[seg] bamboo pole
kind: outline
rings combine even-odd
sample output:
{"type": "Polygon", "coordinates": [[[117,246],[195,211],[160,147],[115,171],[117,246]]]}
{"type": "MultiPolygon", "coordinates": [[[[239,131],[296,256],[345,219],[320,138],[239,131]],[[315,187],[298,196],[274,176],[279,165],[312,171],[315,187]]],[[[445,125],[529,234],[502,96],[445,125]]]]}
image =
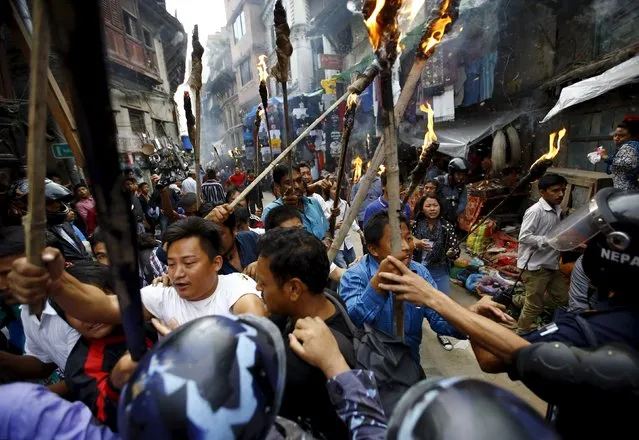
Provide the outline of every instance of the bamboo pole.
{"type": "Polygon", "coordinates": [[[286,157],[288,153],[292,150],[318,125],[342,102],[347,98],[350,92],[347,92],[338,99],[321,115],[312,123],[277,157],[262,171],[250,185],[246,187],[238,197],[230,204],[230,208],[232,209],[249,194],[252,189],[266,176],[271,172],[274,167],[286,157]]]}
{"type": "MultiPolygon", "coordinates": [[[[27,169],[29,188],[28,211],[23,221],[25,232],[27,260],[33,265],[42,266],[41,253],[45,245],[45,231],[46,223],[45,198],[46,139],[48,68],[48,63],[50,44],[50,35],[45,0],[35,0],[33,9],[34,25],[33,43],[30,62],[30,85],[28,122],[27,169]]],[[[44,305],[41,303],[30,307],[30,313],[40,314],[44,305]]]]}
{"type": "Polygon", "coordinates": [[[189,86],[195,90],[196,123],[195,124],[195,139],[192,139],[195,158],[196,190],[197,194],[196,203],[199,210],[202,193],[201,195],[200,161],[200,148],[202,116],[201,111],[202,107],[201,102],[202,74],[203,67],[202,64],[202,58],[204,49],[199,40],[198,25],[195,24],[192,37],[191,72],[189,79],[189,86]]]}

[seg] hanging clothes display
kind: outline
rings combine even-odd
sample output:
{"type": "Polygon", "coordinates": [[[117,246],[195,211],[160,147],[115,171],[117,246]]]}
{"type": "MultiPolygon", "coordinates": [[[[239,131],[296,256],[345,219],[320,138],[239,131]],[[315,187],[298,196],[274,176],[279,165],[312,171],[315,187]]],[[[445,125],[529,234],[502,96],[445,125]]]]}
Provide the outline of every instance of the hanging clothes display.
{"type": "Polygon", "coordinates": [[[470,106],[480,102],[481,86],[482,59],[481,57],[469,63],[466,67],[466,80],[464,86],[464,93],[463,106],[470,106]]]}
{"type": "Polygon", "coordinates": [[[455,119],[455,95],[453,86],[447,86],[443,94],[439,95],[433,97],[433,102],[434,118],[435,122],[451,121],[455,119]]]}
{"type": "Polygon", "coordinates": [[[498,58],[498,53],[496,50],[485,55],[481,59],[481,69],[480,92],[480,102],[492,98],[494,85],[494,73],[498,58]]]}
{"type": "Polygon", "coordinates": [[[427,62],[421,76],[421,84],[424,94],[428,96],[435,96],[443,93],[444,89],[445,76],[444,71],[444,60],[442,51],[436,51],[427,62]]]}

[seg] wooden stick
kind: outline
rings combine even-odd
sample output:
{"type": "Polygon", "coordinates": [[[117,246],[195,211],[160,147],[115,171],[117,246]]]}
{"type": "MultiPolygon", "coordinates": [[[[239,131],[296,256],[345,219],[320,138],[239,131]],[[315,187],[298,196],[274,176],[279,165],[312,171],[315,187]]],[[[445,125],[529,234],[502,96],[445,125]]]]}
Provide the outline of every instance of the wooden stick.
{"type": "Polygon", "coordinates": [[[246,187],[238,197],[230,204],[230,208],[232,209],[249,194],[252,189],[266,176],[270,173],[275,166],[285,158],[287,154],[291,151],[318,125],[342,102],[347,98],[350,92],[347,92],[338,99],[321,115],[312,123],[278,156],[262,171],[250,185],[246,187]]]}
{"type": "Polygon", "coordinates": [[[195,139],[192,139],[195,158],[196,188],[197,196],[196,201],[198,210],[200,206],[200,200],[202,196],[201,191],[200,164],[200,153],[201,149],[200,142],[202,117],[201,114],[201,102],[202,72],[203,68],[202,63],[202,58],[204,49],[199,40],[198,25],[195,24],[192,37],[192,48],[191,59],[192,63],[190,76],[188,82],[190,87],[195,90],[196,121],[195,126],[195,139]]]}
{"type": "MultiPolygon", "coordinates": [[[[30,66],[30,85],[28,123],[27,168],[29,189],[28,204],[28,211],[23,221],[25,232],[27,258],[30,263],[42,267],[41,254],[45,245],[45,229],[46,225],[45,198],[46,142],[47,96],[47,80],[50,43],[49,24],[44,0],[35,0],[33,9],[34,25],[33,45],[31,53],[30,66]]],[[[31,306],[29,312],[38,314],[42,311],[43,303],[31,306]]]]}
{"type": "Polygon", "coordinates": [[[357,102],[350,102],[344,118],[344,127],[341,142],[341,148],[337,179],[336,190],[333,202],[333,209],[329,221],[329,237],[332,239],[334,235],[337,214],[337,210],[339,207],[340,194],[345,172],[347,151],[351,134],[354,124],[355,114],[357,106],[357,102]]]}

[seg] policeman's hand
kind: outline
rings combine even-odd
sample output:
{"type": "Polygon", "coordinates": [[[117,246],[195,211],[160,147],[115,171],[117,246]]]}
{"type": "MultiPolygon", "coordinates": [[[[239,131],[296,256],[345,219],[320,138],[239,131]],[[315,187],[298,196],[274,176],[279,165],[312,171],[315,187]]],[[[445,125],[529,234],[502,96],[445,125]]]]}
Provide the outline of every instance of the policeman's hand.
{"type": "Polygon", "coordinates": [[[392,264],[399,273],[383,270],[381,265],[378,274],[380,279],[379,288],[387,291],[391,291],[397,294],[396,299],[409,302],[415,305],[430,307],[431,303],[439,296],[444,294],[440,292],[420,276],[414,273],[399,260],[391,255],[384,260],[388,260],[388,264],[392,264]]]}
{"type": "Polygon", "coordinates": [[[160,284],[162,284],[166,287],[170,287],[172,284],[168,274],[163,274],[162,276],[155,278],[152,282],[152,286],[156,287],[160,284]]]}
{"type": "Polygon", "coordinates": [[[120,358],[115,366],[111,372],[109,379],[114,388],[120,390],[128,381],[135,370],[138,364],[137,362],[133,361],[129,351],[120,358]]]}
{"type": "Polygon", "coordinates": [[[329,378],[350,370],[340,350],[335,338],[326,324],[323,320],[317,317],[307,317],[302,319],[297,320],[295,330],[289,336],[290,347],[296,354],[306,362],[320,369],[329,378]]]}
{"type": "Polygon", "coordinates": [[[254,280],[257,281],[257,262],[253,262],[244,268],[243,273],[254,280]]]}
{"type": "Polygon", "coordinates": [[[224,204],[215,207],[205,218],[218,224],[223,224],[229,217],[233,213],[233,209],[231,208],[229,204],[224,204]]]}
{"type": "Polygon", "coordinates": [[[7,277],[10,292],[18,302],[25,304],[36,304],[41,302],[47,298],[49,289],[61,276],[64,271],[65,262],[60,251],[54,248],[45,248],[42,254],[42,260],[44,267],[40,267],[29,263],[25,257],[17,259],[13,262],[12,269],[7,277]]]}
{"type": "Polygon", "coordinates": [[[153,325],[160,336],[165,336],[180,326],[179,322],[173,317],[168,323],[168,324],[156,318],[151,319],[153,325]]]}
{"type": "Polygon", "coordinates": [[[467,308],[469,310],[494,321],[498,323],[509,324],[514,324],[515,320],[503,311],[507,308],[503,305],[495,302],[488,296],[484,296],[476,303],[467,308]]]}

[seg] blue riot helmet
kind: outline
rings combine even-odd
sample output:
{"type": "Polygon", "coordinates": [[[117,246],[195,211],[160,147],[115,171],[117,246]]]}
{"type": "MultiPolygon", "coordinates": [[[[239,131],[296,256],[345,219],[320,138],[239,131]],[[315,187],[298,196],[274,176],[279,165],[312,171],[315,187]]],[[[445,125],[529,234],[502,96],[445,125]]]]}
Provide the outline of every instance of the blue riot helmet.
{"type": "Polygon", "coordinates": [[[249,315],[237,316],[206,316],[184,324],[158,343],[141,361],[121,393],[118,412],[118,427],[123,439],[157,440],[173,439],[264,439],[273,425],[281,403],[285,380],[285,349],[281,335],[276,326],[267,319],[249,315]]]}
{"type": "MultiPolygon", "coordinates": [[[[62,224],[66,219],[70,209],[68,205],[73,199],[73,194],[68,188],[56,183],[49,179],[45,179],[44,193],[45,201],[47,204],[46,216],[48,225],[52,226],[62,224]]],[[[29,184],[28,179],[24,178],[17,181],[10,189],[8,195],[10,211],[10,215],[21,217],[27,214],[27,203],[29,192],[29,184]]]]}
{"type": "Polygon", "coordinates": [[[583,260],[584,271],[601,296],[608,297],[612,292],[617,300],[636,302],[639,298],[634,292],[634,287],[627,281],[634,278],[639,268],[639,191],[623,191],[605,187],[597,193],[595,197],[557,225],[547,235],[548,244],[556,250],[563,251],[574,249],[582,245],[586,245],[583,260]]]}
{"type": "Polygon", "coordinates": [[[410,388],[400,400],[394,410],[388,426],[387,440],[406,440],[417,439],[440,440],[456,439],[473,440],[493,440],[497,438],[516,440],[560,439],[560,438],[532,407],[510,392],[487,382],[464,378],[435,378],[422,381],[410,388]]]}

